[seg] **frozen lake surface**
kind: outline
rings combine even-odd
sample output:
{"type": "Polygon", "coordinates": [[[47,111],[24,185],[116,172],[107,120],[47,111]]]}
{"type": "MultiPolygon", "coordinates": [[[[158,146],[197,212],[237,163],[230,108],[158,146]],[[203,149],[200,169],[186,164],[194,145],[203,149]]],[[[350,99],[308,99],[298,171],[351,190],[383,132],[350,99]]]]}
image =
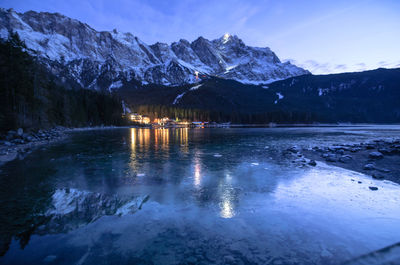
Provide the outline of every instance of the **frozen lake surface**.
{"type": "Polygon", "coordinates": [[[375,180],[363,174],[318,162],[316,167],[300,167],[283,155],[283,151],[294,145],[307,147],[359,142],[400,137],[400,126],[368,126],[362,127],[286,128],[126,129],[101,130],[76,132],[64,142],[37,150],[22,160],[11,161],[0,169],[0,264],[339,264],[375,250],[400,242],[400,185],[387,181],[375,180]],[[378,190],[370,190],[368,186],[377,186],[378,190]]]}

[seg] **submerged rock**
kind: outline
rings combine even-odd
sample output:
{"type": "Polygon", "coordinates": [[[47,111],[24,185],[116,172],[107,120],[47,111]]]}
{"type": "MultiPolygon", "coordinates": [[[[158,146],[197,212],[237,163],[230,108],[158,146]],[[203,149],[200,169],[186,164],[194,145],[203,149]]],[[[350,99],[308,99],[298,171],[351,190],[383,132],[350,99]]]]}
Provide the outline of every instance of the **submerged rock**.
{"type": "Polygon", "coordinates": [[[337,162],[337,159],[335,155],[334,154],[330,154],[325,158],[327,162],[337,162]]]}
{"type": "Polygon", "coordinates": [[[342,155],[339,159],[340,162],[345,163],[346,163],[352,160],[352,156],[348,155],[342,155]]]}
{"type": "Polygon", "coordinates": [[[372,176],[374,179],[384,179],[384,176],[381,174],[377,173],[373,173],[372,176]]]}
{"type": "Polygon", "coordinates": [[[352,153],[357,152],[363,149],[360,149],[362,148],[357,147],[353,148],[352,149],[351,147],[350,152],[354,152],[352,153]]]}
{"type": "Polygon", "coordinates": [[[372,164],[367,164],[362,168],[365,170],[374,170],[375,168],[376,167],[372,164]]]}
{"type": "Polygon", "coordinates": [[[396,153],[395,152],[395,150],[390,148],[379,148],[378,151],[383,154],[388,154],[388,155],[396,153]]]}
{"type": "Polygon", "coordinates": [[[375,152],[371,152],[369,155],[370,158],[375,159],[379,159],[383,158],[383,154],[377,151],[375,152]]]}
{"type": "Polygon", "coordinates": [[[366,147],[366,149],[374,149],[375,147],[376,146],[372,144],[368,144],[364,147],[366,147]]]}

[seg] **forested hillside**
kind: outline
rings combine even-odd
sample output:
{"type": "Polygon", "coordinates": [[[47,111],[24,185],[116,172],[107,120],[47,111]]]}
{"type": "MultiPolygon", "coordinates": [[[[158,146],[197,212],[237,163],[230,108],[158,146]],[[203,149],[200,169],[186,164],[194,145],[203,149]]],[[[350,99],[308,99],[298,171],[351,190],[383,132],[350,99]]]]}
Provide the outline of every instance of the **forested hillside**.
{"type": "Polygon", "coordinates": [[[177,114],[179,118],[197,119],[213,121],[229,121],[237,123],[266,123],[270,122],[285,123],[311,123],[315,122],[328,123],[346,122],[361,123],[400,123],[400,69],[377,69],[369,71],[326,75],[306,75],[295,77],[261,86],[243,84],[235,81],[212,77],[194,85],[190,85],[171,87],[156,85],[148,85],[140,87],[121,88],[118,92],[134,109],[150,115],[157,113],[177,114]]]}
{"type": "Polygon", "coordinates": [[[100,125],[117,125],[121,123],[121,104],[119,98],[112,95],[84,89],[65,89],[53,74],[48,72],[45,67],[40,64],[35,57],[28,54],[26,46],[19,38],[17,34],[13,34],[9,40],[0,42],[0,130],[4,131],[21,127],[30,129],[47,128],[59,125],[73,127],[100,125]]]}

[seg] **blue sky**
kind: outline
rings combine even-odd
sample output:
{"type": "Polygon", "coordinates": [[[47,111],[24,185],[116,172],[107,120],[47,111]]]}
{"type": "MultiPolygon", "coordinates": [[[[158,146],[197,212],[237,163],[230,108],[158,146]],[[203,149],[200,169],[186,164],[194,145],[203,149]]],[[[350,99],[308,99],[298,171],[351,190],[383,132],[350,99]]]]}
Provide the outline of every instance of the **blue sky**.
{"type": "Polygon", "coordinates": [[[67,1],[45,0],[2,0],[0,6],[7,8],[11,7],[20,12],[28,10],[58,12],[86,23],[98,30],[111,30],[115,28],[121,31],[130,32],[149,44],[159,41],[169,43],[183,38],[191,41],[201,36],[211,39],[217,38],[226,33],[238,35],[247,45],[269,47],[275,52],[281,60],[288,60],[317,74],[355,71],[385,67],[400,67],[400,0],[333,0],[232,0],[228,1],[218,0],[187,0],[142,0],[71,0],[67,1]]]}

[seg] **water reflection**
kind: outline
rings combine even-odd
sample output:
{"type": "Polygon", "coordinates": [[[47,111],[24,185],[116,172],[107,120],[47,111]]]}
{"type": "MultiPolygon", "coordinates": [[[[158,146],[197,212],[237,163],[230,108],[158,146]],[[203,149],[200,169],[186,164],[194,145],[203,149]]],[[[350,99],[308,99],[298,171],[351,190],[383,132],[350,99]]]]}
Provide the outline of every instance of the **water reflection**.
{"type": "Polygon", "coordinates": [[[220,204],[219,202],[220,210],[220,216],[223,218],[231,218],[235,216],[235,195],[235,191],[232,185],[232,177],[230,173],[226,173],[223,182],[222,180],[219,187],[220,199],[220,204]]]}
{"type": "MultiPolygon", "coordinates": [[[[191,153],[189,146],[189,142],[193,144],[193,139],[189,139],[189,128],[177,128],[173,129],[159,128],[155,129],[139,128],[130,128],[131,140],[131,156],[130,167],[133,172],[148,172],[146,179],[156,179],[160,180],[165,176],[171,175],[168,163],[170,159],[179,159],[180,166],[174,169],[174,175],[180,176],[180,181],[189,179],[193,182],[189,184],[197,191],[199,191],[200,196],[198,199],[200,202],[207,201],[213,198],[219,209],[218,215],[223,218],[231,218],[235,216],[236,212],[236,208],[237,196],[235,188],[232,182],[232,174],[226,166],[221,164],[222,160],[214,160],[211,172],[208,164],[213,160],[209,160],[207,155],[205,156],[201,146],[194,146],[191,153]],[[160,159],[163,163],[158,170],[150,167],[154,158],[160,159]],[[191,178],[186,178],[185,162],[191,168],[191,178]],[[186,155],[192,156],[192,159],[186,160],[186,155]],[[153,174],[150,171],[157,172],[153,174]],[[203,178],[208,175],[206,179],[203,178]]],[[[204,131],[195,130],[196,134],[191,134],[191,137],[204,137],[204,131]]]]}
{"type": "Polygon", "coordinates": [[[168,252],[177,263],[187,264],[186,257],[212,257],[215,264],[224,264],[226,255],[234,257],[238,263],[266,264],[272,260],[286,264],[280,257],[293,257],[293,263],[329,264],[330,257],[339,261],[394,243],[399,237],[399,186],[328,166],[322,167],[321,162],[314,168],[290,168],[280,154],[275,161],[276,150],[265,149],[266,144],[284,150],[287,145],[307,141],[338,141],[331,135],[294,136],[274,131],[230,130],[186,129],[155,129],[134,128],[120,130],[83,133],[58,148],[35,153],[23,161],[14,161],[0,170],[0,255],[5,255],[10,244],[10,250],[5,257],[0,257],[0,263],[27,264],[42,264],[49,254],[56,256],[58,264],[76,264],[83,256],[88,258],[84,264],[97,264],[108,254],[118,259],[119,251],[135,255],[131,263],[169,263],[163,254],[168,252]],[[14,241],[15,237],[26,248],[23,253],[14,241]],[[368,190],[370,185],[379,187],[378,191],[368,190]],[[130,139],[131,143],[122,144],[121,139],[130,139]],[[122,178],[130,173],[136,178],[122,178]],[[145,197],[147,202],[137,211],[145,197]],[[215,153],[222,153],[222,157],[214,157],[215,153]],[[265,137],[268,132],[274,135],[265,137]],[[77,255],[72,257],[73,250],[77,255]]]}
{"type": "Polygon", "coordinates": [[[181,152],[186,153],[190,152],[189,151],[188,140],[188,132],[189,128],[180,128],[178,132],[179,132],[179,141],[181,148],[181,152]]]}
{"type": "Polygon", "coordinates": [[[170,148],[172,145],[176,144],[180,146],[180,151],[187,154],[189,151],[189,128],[179,128],[175,129],[161,128],[154,129],[144,128],[130,128],[131,140],[131,146],[132,158],[136,157],[138,151],[141,153],[146,152],[153,148],[155,152],[162,151],[164,156],[168,157],[170,148]]]}
{"type": "Polygon", "coordinates": [[[201,184],[201,175],[200,158],[197,156],[196,155],[194,162],[195,171],[194,174],[194,184],[195,188],[199,188],[201,184]]]}

